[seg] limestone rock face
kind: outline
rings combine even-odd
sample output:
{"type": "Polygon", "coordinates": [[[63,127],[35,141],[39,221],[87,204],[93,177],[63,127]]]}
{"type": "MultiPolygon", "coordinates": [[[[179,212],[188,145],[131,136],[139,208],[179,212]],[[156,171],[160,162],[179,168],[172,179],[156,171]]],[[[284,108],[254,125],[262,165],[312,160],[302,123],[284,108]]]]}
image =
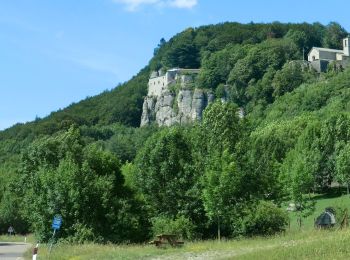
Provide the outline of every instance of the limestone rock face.
{"type": "Polygon", "coordinates": [[[173,108],[173,106],[175,98],[175,94],[172,93],[168,91],[166,91],[159,97],[155,105],[155,109],[156,119],[155,117],[156,123],[160,126],[168,126],[172,125],[176,123],[176,114],[173,108]]]}
{"type": "Polygon", "coordinates": [[[141,121],[141,126],[145,126],[155,122],[158,126],[170,126],[176,124],[188,124],[202,119],[203,112],[207,105],[214,101],[214,96],[212,92],[208,90],[198,89],[190,90],[192,89],[181,88],[177,94],[170,91],[165,91],[159,96],[149,96],[145,97],[143,105],[143,111],[141,121]]]}
{"type": "Polygon", "coordinates": [[[156,100],[151,96],[147,96],[144,100],[143,106],[143,110],[141,118],[141,127],[147,125],[151,124],[152,121],[155,121],[155,108],[156,100]]]}

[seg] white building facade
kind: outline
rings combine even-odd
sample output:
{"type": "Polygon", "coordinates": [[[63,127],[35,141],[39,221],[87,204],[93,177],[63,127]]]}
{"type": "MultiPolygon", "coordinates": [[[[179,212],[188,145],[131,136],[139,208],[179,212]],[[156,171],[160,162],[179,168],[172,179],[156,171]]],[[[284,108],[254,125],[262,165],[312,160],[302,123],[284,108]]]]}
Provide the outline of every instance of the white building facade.
{"type": "Polygon", "coordinates": [[[333,61],[339,61],[340,65],[344,65],[348,63],[349,60],[350,46],[349,47],[350,36],[349,36],[343,39],[343,50],[329,49],[327,48],[313,47],[308,54],[308,60],[315,69],[319,72],[325,71],[326,70],[329,63],[333,61]]]}

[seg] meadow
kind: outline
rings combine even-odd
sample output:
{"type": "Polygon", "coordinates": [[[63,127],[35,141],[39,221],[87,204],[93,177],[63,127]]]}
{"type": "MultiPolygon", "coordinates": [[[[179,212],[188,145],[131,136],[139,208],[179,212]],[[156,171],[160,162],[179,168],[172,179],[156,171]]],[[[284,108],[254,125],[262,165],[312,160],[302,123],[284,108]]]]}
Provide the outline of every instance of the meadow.
{"type": "MultiPolygon", "coordinates": [[[[349,208],[350,202],[350,197],[346,195],[340,196],[336,189],[332,189],[334,190],[327,194],[318,194],[313,196],[316,201],[315,210],[311,215],[307,217],[302,219],[302,225],[301,230],[310,230],[314,229],[314,222],[319,215],[328,207],[339,208],[346,209],[344,208],[349,208]]],[[[297,220],[298,217],[296,212],[289,212],[290,224],[290,230],[293,231],[300,230],[297,220]]]]}
{"type": "MultiPolygon", "coordinates": [[[[350,230],[309,230],[307,231],[290,231],[285,234],[266,238],[261,237],[237,240],[217,241],[207,241],[189,242],[180,248],[168,248],[158,249],[151,245],[99,245],[95,244],[73,245],[66,245],[62,244],[54,247],[49,257],[47,245],[39,247],[39,255],[40,259],[50,259],[54,260],[65,259],[69,260],[96,259],[192,259],[327,259],[348,259],[350,254],[350,247],[348,246],[350,239],[350,230]]],[[[27,259],[31,259],[30,252],[26,255],[27,259]]]]}
{"type": "Polygon", "coordinates": [[[0,242],[23,242],[32,243],[32,245],[35,241],[35,239],[34,235],[30,234],[28,235],[10,235],[12,236],[6,235],[0,235],[0,242]]]}

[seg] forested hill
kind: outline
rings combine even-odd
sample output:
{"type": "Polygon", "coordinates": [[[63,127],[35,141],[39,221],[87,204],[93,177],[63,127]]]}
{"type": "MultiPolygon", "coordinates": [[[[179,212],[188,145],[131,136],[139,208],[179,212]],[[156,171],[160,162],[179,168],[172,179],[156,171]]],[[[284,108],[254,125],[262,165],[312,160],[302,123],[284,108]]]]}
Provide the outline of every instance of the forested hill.
{"type": "MultiPolygon", "coordinates": [[[[210,88],[215,89],[222,83],[238,81],[246,85],[252,80],[258,80],[270,67],[277,71],[288,60],[301,59],[303,48],[306,54],[314,46],[319,46],[335,48],[342,48],[340,39],[347,34],[339,25],[334,23],[324,26],[318,23],[312,24],[284,24],[276,22],[271,24],[251,24],[228,23],[191,28],[185,30],[172,38],[167,42],[162,39],[154,51],[154,56],[146,67],[129,81],[114,89],[84,100],[59,111],[51,113],[48,117],[24,125],[19,124],[0,133],[0,140],[16,137],[22,139],[29,135],[51,134],[67,127],[73,123],[80,125],[107,125],[117,122],[128,126],[139,127],[143,98],[147,92],[147,83],[150,71],[165,68],[179,67],[184,68],[203,68],[198,84],[202,88],[210,88]]],[[[247,103],[246,93],[240,93],[244,96],[232,97],[237,103],[247,103]]],[[[262,96],[267,93],[257,94],[262,96]]],[[[262,91],[257,88],[258,93],[262,91]]]]}
{"type": "Polygon", "coordinates": [[[278,208],[282,202],[293,201],[303,209],[311,209],[303,194],[327,189],[332,181],[349,184],[349,173],[350,139],[349,92],[350,72],[331,64],[326,72],[319,74],[308,66],[303,57],[314,46],[342,49],[342,40],[348,33],[338,24],[284,24],[276,22],[269,24],[254,24],[225,23],[186,29],[169,40],[161,39],[148,65],[129,81],[113,89],[71,105],[44,118],[25,124],[19,124],[0,132],[0,233],[11,223],[20,232],[34,231],[43,241],[48,240],[50,218],[61,213],[67,225],[59,232],[62,237],[75,242],[91,241],[104,242],[134,242],[143,241],[155,233],[172,232],[176,226],[186,238],[212,238],[217,225],[226,237],[282,231],[286,221],[285,213],[278,208]],[[190,68],[202,68],[195,82],[195,88],[210,89],[218,101],[224,96],[227,103],[215,102],[205,110],[202,123],[168,128],[153,126],[139,128],[143,99],[147,92],[147,83],[151,71],[173,67],[190,68]],[[275,214],[280,220],[281,226],[259,225],[259,216],[251,212],[260,212],[261,216],[275,214]],[[246,116],[241,121],[236,114],[238,106],[244,108],[246,116]]]}

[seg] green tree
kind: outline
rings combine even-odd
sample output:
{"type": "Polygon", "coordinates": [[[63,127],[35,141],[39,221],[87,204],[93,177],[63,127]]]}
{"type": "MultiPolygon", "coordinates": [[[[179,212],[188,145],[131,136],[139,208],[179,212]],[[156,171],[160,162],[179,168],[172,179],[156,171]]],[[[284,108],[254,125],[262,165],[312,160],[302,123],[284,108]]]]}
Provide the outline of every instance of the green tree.
{"type": "Polygon", "coordinates": [[[296,30],[290,29],[286,35],[285,34],[285,38],[289,38],[290,39],[297,45],[299,49],[305,48],[307,44],[308,38],[307,34],[303,31],[299,30],[296,30]]]}
{"type": "Polygon", "coordinates": [[[284,167],[281,168],[285,175],[285,190],[289,192],[289,196],[295,204],[298,212],[298,220],[300,227],[302,224],[302,219],[310,215],[314,212],[315,208],[315,202],[312,198],[310,194],[314,189],[315,183],[315,179],[314,175],[315,169],[315,164],[313,164],[313,154],[307,154],[307,152],[301,153],[299,149],[299,151],[292,150],[288,155],[285,162],[284,167]]]}
{"type": "Polygon", "coordinates": [[[228,151],[224,151],[223,154],[217,154],[217,156],[213,156],[209,162],[210,166],[208,166],[203,177],[203,201],[205,209],[210,221],[217,224],[217,236],[220,241],[222,228],[226,231],[226,235],[231,235],[230,225],[236,221],[233,216],[240,215],[236,213],[248,200],[250,189],[247,189],[247,183],[250,183],[249,177],[243,172],[238,172],[233,156],[228,153],[228,151]]]}
{"type": "Polygon", "coordinates": [[[198,47],[195,45],[193,41],[196,33],[194,29],[190,28],[182,32],[177,37],[170,40],[169,43],[171,47],[166,53],[163,58],[162,64],[166,67],[170,68],[174,67],[187,68],[199,68],[200,64],[200,60],[199,51],[198,47]]]}
{"type": "Polygon", "coordinates": [[[208,150],[217,151],[221,154],[226,148],[231,154],[234,150],[235,144],[237,143],[241,134],[241,125],[239,121],[238,112],[238,108],[235,104],[229,103],[221,103],[220,101],[212,104],[204,111],[204,114],[202,127],[205,134],[206,135],[208,150]]]}
{"type": "Polygon", "coordinates": [[[222,227],[227,235],[231,235],[230,226],[236,212],[244,203],[247,199],[246,195],[250,190],[245,188],[245,184],[249,183],[249,173],[238,171],[234,158],[235,147],[241,135],[242,126],[237,115],[237,107],[230,103],[224,103],[216,102],[207,108],[204,114],[202,127],[204,132],[207,145],[207,153],[205,161],[205,172],[202,181],[203,190],[202,194],[204,206],[207,214],[210,219],[211,223],[215,223],[217,226],[218,239],[220,240],[222,227]]]}
{"type": "Polygon", "coordinates": [[[286,62],[297,58],[298,52],[297,46],[287,39],[282,40],[280,39],[271,39],[251,47],[246,56],[236,62],[228,77],[228,83],[231,87],[230,95],[233,101],[240,105],[244,105],[249,102],[248,95],[248,89],[256,85],[255,82],[259,82],[264,77],[265,73],[281,69],[286,62]]]}
{"type": "Polygon", "coordinates": [[[347,34],[346,30],[337,23],[335,22],[330,22],[326,27],[325,36],[324,34],[323,42],[323,46],[334,49],[343,49],[342,43],[342,39],[347,36],[347,34]]]}
{"type": "Polygon", "coordinates": [[[346,184],[347,188],[347,194],[349,195],[350,172],[350,159],[349,161],[350,155],[350,144],[348,143],[341,142],[337,144],[336,169],[336,180],[342,184],[346,184]]]}
{"type": "Polygon", "coordinates": [[[79,242],[87,240],[122,242],[126,240],[138,241],[148,235],[146,230],[147,222],[144,218],[141,205],[133,199],[132,192],[124,186],[124,179],[121,173],[119,160],[110,153],[103,151],[95,146],[84,146],[78,129],[72,127],[69,131],[52,137],[46,137],[35,142],[23,155],[23,164],[19,182],[15,185],[18,192],[22,194],[22,201],[21,206],[23,214],[30,224],[33,231],[45,242],[50,236],[50,224],[54,215],[59,214],[63,217],[63,224],[59,234],[61,238],[66,238],[79,242]]]}
{"type": "Polygon", "coordinates": [[[196,188],[196,183],[199,177],[195,174],[191,148],[191,140],[188,139],[184,131],[179,127],[173,127],[157,133],[148,139],[143,148],[138,154],[135,163],[137,170],[136,180],[138,189],[143,195],[153,214],[162,214],[169,217],[175,217],[179,214],[183,215],[192,219],[200,209],[198,205],[201,205],[200,198],[197,197],[196,188]]]}
{"type": "Polygon", "coordinates": [[[303,76],[302,65],[295,62],[291,62],[293,63],[289,63],[285,64],[281,70],[277,71],[272,82],[274,89],[273,95],[277,97],[282,95],[288,92],[290,92],[303,83],[303,76]]]}
{"type": "Polygon", "coordinates": [[[244,46],[236,45],[229,45],[223,50],[206,55],[202,58],[201,70],[198,76],[197,81],[198,86],[202,88],[208,88],[215,89],[220,83],[225,84],[228,78],[230,72],[238,60],[243,58],[246,54],[248,48],[244,46]]]}
{"type": "Polygon", "coordinates": [[[157,46],[154,50],[153,54],[154,56],[157,55],[158,51],[159,53],[160,48],[161,48],[166,44],[166,40],[163,38],[161,38],[160,41],[157,46]]]}

